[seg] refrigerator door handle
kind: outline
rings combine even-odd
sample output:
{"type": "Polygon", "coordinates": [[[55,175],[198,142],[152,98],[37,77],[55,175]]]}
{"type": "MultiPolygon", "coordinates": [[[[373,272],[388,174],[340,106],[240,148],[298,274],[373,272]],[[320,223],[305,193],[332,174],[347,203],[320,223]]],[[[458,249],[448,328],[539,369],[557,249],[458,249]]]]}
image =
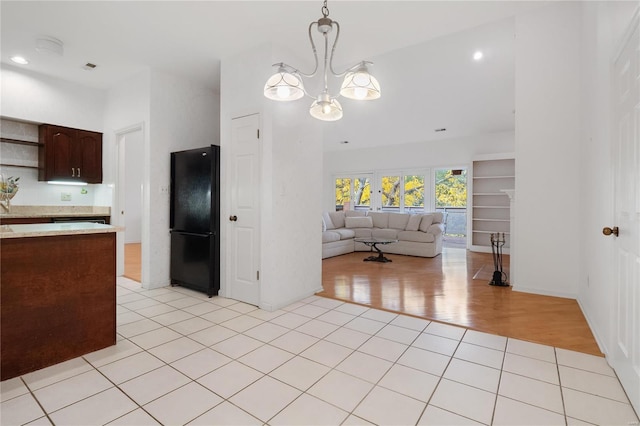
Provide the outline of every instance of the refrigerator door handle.
{"type": "Polygon", "coordinates": [[[178,233],[182,235],[192,236],[196,237],[200,237],[204,238],[209,237],[216,234],[214,232],[200,233],[185,232],[181,231],[174,230],[170,230],[171,233],[178,233]]]}

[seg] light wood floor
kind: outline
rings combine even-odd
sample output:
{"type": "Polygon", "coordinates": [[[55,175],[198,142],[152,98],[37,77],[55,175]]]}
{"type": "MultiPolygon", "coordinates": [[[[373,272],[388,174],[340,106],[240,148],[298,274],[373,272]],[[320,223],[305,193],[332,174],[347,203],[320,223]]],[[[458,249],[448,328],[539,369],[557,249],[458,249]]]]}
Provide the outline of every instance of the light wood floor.
{"type": "MultiPolygon", "coordinates": [[[[576,300],[511,291],[511,287],[498,287],[489,285],[494,268],[491,254],[476,253],[461,249],[445,248],[443,254],[434,258],[423,258],[395,255],[386,255],[394,262],[388,263],[363,262],[363,258],[368,256],[369,252],[360,252],[323,259],[323,291],[317,295],[343,300],[386,310],[400,312],[441,322],[464,326],[476,330],[596,355],[602,355],[576,300]]],[[[508,269],[509,256],[504,256],[504,270],[508,269]]]]}
{"type": "Polygon", "coordinates": [[[139,282],[141,282],[141,243],[130,243],[125,245],[125,261],[124,276],[139,282]]]}
{"type": "MultiPolygon", "coordinates": [[[[362,261],[370,253],[362,252],[339,256],[323,260],[323,291],[319,295],[438,321],[467,327],[476,330],[602,356],[576,300],[515,292],[509,287],[496,287],[488,285],[494,269],[491,254],[475,253],[463,249],[445,248],[442,255],[431,259],[407,256],[387,255],[394,262],[385,264],[362,261]]],[[[125,276],[141,282],[140,244],[125,244],[125,276]]],[[[504,267],[507,272],[509,257],[505,256],[504,267]]]]}

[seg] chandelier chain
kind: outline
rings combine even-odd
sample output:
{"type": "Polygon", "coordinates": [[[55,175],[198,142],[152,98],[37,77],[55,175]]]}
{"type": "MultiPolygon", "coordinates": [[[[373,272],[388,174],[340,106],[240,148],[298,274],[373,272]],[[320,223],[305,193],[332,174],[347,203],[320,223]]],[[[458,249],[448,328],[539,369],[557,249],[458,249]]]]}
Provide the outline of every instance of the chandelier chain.
{"type": "Polygon", "coordinates": [[[325,19],[329,14],[329,10],[327,4],[327,0],[324,0],[324,2],[323,6],[321,10],[324,17],[325,19]]]}

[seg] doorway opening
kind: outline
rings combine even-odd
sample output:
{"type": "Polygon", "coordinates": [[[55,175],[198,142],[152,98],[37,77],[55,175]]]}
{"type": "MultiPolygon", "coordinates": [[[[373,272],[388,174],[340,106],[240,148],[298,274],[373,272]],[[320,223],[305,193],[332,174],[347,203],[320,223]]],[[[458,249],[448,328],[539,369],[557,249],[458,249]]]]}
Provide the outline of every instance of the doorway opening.
{"type": "Polygon", "coordinates": [[[460,248],[466,249],[467,245],[467,168],[440,168],[435,170],[434,188],[435,204],[436,211],[441,211],[444,215],[443,222],[445,226],[443,238],[443,247],[460,248]]]}
{"type": "Polygon", "coordinates": [[[125,228],[120,236],[121,240],[122,268],[119,273],[126,277],[142,283],[142,256],[143,246],[142,242],[143,208],[143,178],[144,168],[139,166],[144,163],[144,134],[141,127],[135,127],[117,133],[118,151],[118,198],[117,223],[125,228]]]}

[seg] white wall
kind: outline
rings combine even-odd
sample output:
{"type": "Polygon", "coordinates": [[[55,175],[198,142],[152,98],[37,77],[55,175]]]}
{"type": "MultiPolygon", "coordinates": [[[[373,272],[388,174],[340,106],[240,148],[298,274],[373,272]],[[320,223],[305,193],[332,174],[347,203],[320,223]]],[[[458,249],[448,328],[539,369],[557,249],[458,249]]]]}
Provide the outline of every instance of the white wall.
{"type": "MultiPolygon", "coordinates": [[[[104,112],[106,96],[104,91],[77,85],[58,79],[30,72],[24,69],[2,64],[0,71],[1,90],[0,115],[3,119],[0,131],[3,137],[38,141],[38,124],[47,123],[101,132],[103,129],[102,116],[104,112]]],[[[89,185],[85,187],[52,185],[38,181],[37,169],[2,167],[2,173],[6,176],[20,176],[19,192],[12,201],[12,205],[70,205],[89,206],[94,205],[111,206],[97,195],[106,190],[103,185],[89,185]],[[61,201],[61,193],[71,193],[71,201],[61,201]]],[[[1,162],[37,165],[37,148],[3,143],[0,147],[1,162]]]]}
{"type": "Polygon", "coordinates": [[[24,69],[2,64],[0,68],[0,74],[2,99],[0,105],[0,115],[5,118],[10,118],[38,123],[46,123],[95,131],[102,132],[104,107],[106,95],[105,91],[82,86],[55,78],[33,73],[24,69]]]}
{"type": "Polygon", "coordinates": [[[148,201],[151,210],[148,218],[149,236],[149,243],[142,259],[152,266],[148,272],[148,286],[152,288],[168,285],[170,281],[169,271],[170,259],[169,208],[170,164],[170,152],[219,144],[219,105],[217,95],[211,89],[167,73],[152,70],[150,77],[150,117],[148,129],[150,148],[147,157],[150,163],[148,201]]]}
{"type": "Polygon", "coordinates": [[[265,194],[270,198],[270,210],[265,212],[263,236],[263,253],[262,269],[268,280],[262,281],[263,289],[260,305],[268,309],[277,309],[299,300],[304,297],[322,290],[321,241],[321,222],[317,219],[317,212],[321,212],[321,200],[318,196],[322,189],[322,127],[323,123],[311,118],[305,105],[297,105],[298,109],[290,115],[273,113],[272,129],[273,135],[271,150],[271,186],[265,194]]]}
{"type": "Polygon", "coordinates": [[[585,4],[583,8],[582,60],[581,67],[583,71],[582,92],[583,106],[582,110],[580,162],[581,166],[580,209],[582,213],[580,247],[580,272],[578,286],[578,300],[597,340],[603,352],[609,353],[611,306],[611,279],[614,275],[613,258],[613,238],[602,236],[601,229],[605,226],[613,226],[613,168],[611,136],[611,107],[610,78],[611,64],[624,31],[640,2],[594,2],[585,4]]]}
{"type": "Polygon", "coordinates": [[[515,141],[516,163],[516,223],[514,232],[518,242],[515,264],[519,276],[513,290],[569,297],[577,297],[580,265],[580,191],[581,183],[579,154],[581,150],[580,131],[581,100],[580,91],[581,5],[577,2],[558,2],[516,17],[516,64],[515,68],[516,100],[516,122],[515,141]]]}
{"type": "MultiPolygon", "coordinates": [[[[107,111],[105,115],[105,133],[107,137],[105,166],[109,171],[105,176],[105,182],[117,186],[117,165],[116,132],[134,126],[142,125],[143,141],[143,164],[138,164],[142,169],[143,194],[142,211],[142,270],[143,288],[154,288],[168,285],[170,280],[169,273],[170,250],[169,221],[170,152],[200,147],[218,143],[219,133],[219,112],[218,95],[208,88],[176,76],[155,70],[148,70],[110,89],[107,111]]],[[[123,250],[124,241],[119,241],[119,250],[123,250]]],[[[127,188],[117,188],[116,193],[127,188]]]]}
{"type": "MultiPolygon", "coordinates": [[[[119,213],[122,209],[122,192],[126,192],[126,185],[121,188],[118,180],[119,152],[117,133],[129,128],[141,128],[143,157],[138,166],[142,171],[142,227],[141,231],[142,251],[141,267],[142,287],[149,288],[149,272],[152,268],[151,257],[147,255],[146,247],[148,243],[150,230],[148,224],[148,220],[151,210],[149,203],[149,176],[150,164],[148,156],[149,149],[150,93],[150,71],[146,70],[112,87],[108,92],[104,118],[103,153],[103,183],[113,191],[104,195],[112,206],[112,223],[121,226],[126,226],[125,220],[119,213]]],[[[117,234],[117,275],[124,274],[124,238],[122,233],[117,234]]]]}
{"type": "Polygon", "coordinates": [[[143,195],[142,190],[143,186],[144,170],[141,164],[144,164],[144,136],[142,131],[137,131],[124,136],[125,160],[125,204],[124,208],[126,212],[125,217],[125,243],[140,243],[142,240],[142,199],[143,195]]]}
{"type": "MultiPolygon", "coordinates": [[[[261,307],[267,309],[277,309],[309,295],[321,289],[321,228],[308,225],[316,222],[306,213],[320,212],[321,199],[317,196],[322,192],[322,124],[311,118],[303,101],[288,103],[278,103],[267,100],[262,94],[264,83],[273,72],[271,64],[284,60],[295,61],[288,52],[276,51],[271,46],[263,46],[223,60],[221,72],[221,153],[224,165],[230,162],[231,118],[259,112],[262,120],[261,151],[261,204],[260,265],[261,307]]],[[[227,190],[232,184],[227,171],[222,180],[223,211],[221,217],[228,217],[230,194],[227,190]]],[[[222,247],[228,247],[229,227],[222,223],[222,247]]],[[[229,275],[226,266],[230,261],[229,255],[223,251],[224,279],[229,275]]]]}
{"type": "Polygon", "coordinates": [[[335,209],[335,189],[333,181],[334,174],[348,172],[356,173],[400,169],[433,168],[444,166],[470,166],[472,159],[479,155],[503,153],[512,153],[514,149],[514,132],[502,132],[455,139],[440,140],[364,149],[349,149],[347,144],[344,150],[324,152],[323,187],[322,209],[330,211],[335,209]]]}

